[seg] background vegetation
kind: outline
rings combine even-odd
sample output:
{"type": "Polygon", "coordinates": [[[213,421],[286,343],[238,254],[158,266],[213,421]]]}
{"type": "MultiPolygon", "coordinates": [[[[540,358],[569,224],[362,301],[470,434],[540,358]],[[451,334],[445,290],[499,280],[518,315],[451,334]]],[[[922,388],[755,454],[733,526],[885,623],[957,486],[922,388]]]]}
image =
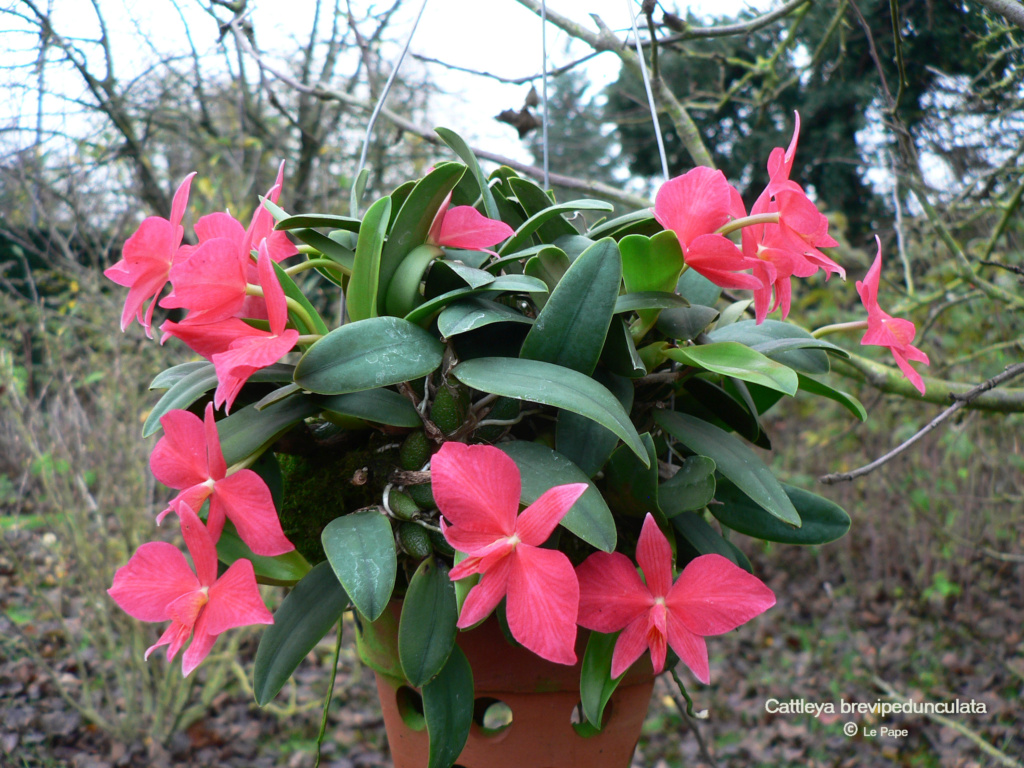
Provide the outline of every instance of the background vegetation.
{"type": "MultiPolygon", "coordinates": [[[[397,24],[412,14],[398,1],[369,11],[323,0],[306,39],[270,62],[261,46],[271,32],[254,25],[246,2],[193,2],[206,16],[180,55],[152,50],[144,71],[120,71],[120,44],[102,31],[117,4],[94,2],[96,36],[68,26],[42,1],[10,0],[3,4],[6,86],[23,107],[5,115],[0,162],[0,729],[0,763],[22,766],[195,765],[310,765],[331,649],[319,649],[276,705],[258,711],[247,685],[254,636],[239,632],[188,682],[161,659],[141,661],[155,634],[115,610],[105,594],[114,570],[147,537],[160,499],[138,436],[152,374],[184,353],[116,330],[122,297],[100,275],[143,215],[167,215],[171,190],[187,172],[199,169],[195,209],[223,209],[244,218],[287,157],[286,208],[346,211],[370,108],[393,64],[397,24]]],[[[735,19],[698,18],[665,3],[644,3],[639,24],[658,40],[655,77],[672,174],[710,159],[752,197],[761,189],[768,150],[788,142],[792,111],[799,108],[804,124],[794,177],[808,182],[831,218],[850,283],[800,285],[792,313],[814,327],[850,319],[859,307],[853,284],[873,257],[870,233],[882,235],[891,314],[912,317],[931,362],[928,403],[910,398],[898,374],[870,351],[837,372],[873,415],[862,425],[842,411],[792,404],[775,415],[771,434],[792,482],[809,486],[822,474],[854,469],[883,454],[940,414],[949,397],[1024,360],[1022,221],[1021,28],[981,5],[944,1],[809,0],[789,3],[767,24],[746,10],[735,19]]],[[[746,548],[781,600],[753,629],[712,643],[714,686],[694,692],[708,720],[691,720],[660,687],[635,765],[1020,765],[1024,758],[1021,685],[1024,680],[1024,411],[1022,390],[1011,383],[985,395],[876,473],[822,491],[849,509],[855,523],[848,537],[824,548],[746,548]],[[907,738],[845,738],[839,720],[765,713],[766,698],[872,702],[890,695],[936,701],[973,698],[988,704],[985,715],[893,718],[907,738]]],[[[591,83],[582,67],[551,79],[551,164],[560,198],[606,193],[626,205],[657,188],[660,165],[631,49],[606,44],[613,31],[553,14],[552,23],[579,44],[621,58],[621,74],[611,84],[591,83]]],[[[470,135],[473,129],[430,107],[445,88],[443,67],[405,66],[369,146],[370,190],[380,194],[444,157],[421,126],[443,123],[470,135]]],[[[324,759],[332,767],[388,764],[372,683],[345,641],[324,759]]],[[[540,164],[539,130],[521,140],[540,164]]]]}

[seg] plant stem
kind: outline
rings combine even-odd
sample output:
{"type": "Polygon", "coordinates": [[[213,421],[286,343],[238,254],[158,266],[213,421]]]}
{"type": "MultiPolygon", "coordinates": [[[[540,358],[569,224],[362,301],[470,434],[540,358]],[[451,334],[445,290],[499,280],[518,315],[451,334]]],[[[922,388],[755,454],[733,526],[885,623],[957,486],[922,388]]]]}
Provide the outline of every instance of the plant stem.
{"type": "Polygon", "coordinates": [[[815,338],[820,338],[829,334],[851,330],[857,330],[867,328],[868,324],[868,320],[860,320],[826,325],[814,330],[811,335],[815,338]]]}

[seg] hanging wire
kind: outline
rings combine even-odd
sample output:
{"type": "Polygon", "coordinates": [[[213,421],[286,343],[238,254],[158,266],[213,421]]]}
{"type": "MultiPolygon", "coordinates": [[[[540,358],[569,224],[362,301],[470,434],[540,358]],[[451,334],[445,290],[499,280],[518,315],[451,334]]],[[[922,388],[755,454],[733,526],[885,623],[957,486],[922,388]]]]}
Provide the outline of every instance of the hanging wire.
{"type": "Polygon", "coordinates": [[[542,0],[541,5],[542,37],[542,70],[543,74],[542,89],[543,121],[542,125],[543,143],[543,174],[544,188],[549,190],[549,139],[548,128],[549,122],[548,99],[548,62],[546,40],[547,19],[546,14],[546,0],[542,0]]]}
{"type": "Polygon", "coordinates": [[[375,123],[404,60],[424,12],[428,0],[423,0],[420,9],[398,60],[394,66],[384,87],[377,100],[368,122],[366,133],[355,178],[357,182],[364,168],[366,162],[370,140],[375,123]]]}
{"type": "Polygon", "coordinates": [[[633,0],[626,0],[629,8],[635,44],[654,126],[665,182],[670,179],[666,153],[649,76],[647,70],[637,25],[636,17],[633,5],[633,0]]]}

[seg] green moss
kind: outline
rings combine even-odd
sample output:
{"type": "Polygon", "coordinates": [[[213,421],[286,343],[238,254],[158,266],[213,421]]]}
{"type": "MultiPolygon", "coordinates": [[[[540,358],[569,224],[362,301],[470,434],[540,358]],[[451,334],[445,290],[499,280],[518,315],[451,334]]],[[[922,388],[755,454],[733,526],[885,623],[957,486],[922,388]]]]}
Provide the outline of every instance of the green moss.
{"type": "Polygon", "coordinates": [[[384,436],[373,434],[365,447],[340,453],[325,452],[322,456],[278,455],[284,484],[283,507],[279,515],[284,533],[306,559],[314,565],[326,559],[321,543],[321,533],[328,523],[340,516],[381,502],[382,491],[397,462],[397,449],[379,450],[384,444],[384,436]]]}

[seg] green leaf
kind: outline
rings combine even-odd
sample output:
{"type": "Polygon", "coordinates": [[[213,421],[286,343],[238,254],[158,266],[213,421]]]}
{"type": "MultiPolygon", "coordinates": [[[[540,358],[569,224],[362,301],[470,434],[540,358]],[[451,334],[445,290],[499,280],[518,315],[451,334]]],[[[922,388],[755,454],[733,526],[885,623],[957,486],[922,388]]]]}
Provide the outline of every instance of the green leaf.
{"type": "Polygon", "coordinates": [[[313,344],[300,360],[295,370],[295,382],[310,391],[321,394],[340,394],[388,386],[422,377],[436,369],[441,364],[444,347],[435,337],[408,321],[393,317],[378,317],[347,324],[334,330],[313,344]]]}
{"type": "Polygon", "coordinates": [[[488,184],[487,178],[483,172],[475,155],[467,143],[452,130],[438,126],[435,131],[466,165],[475,180],[483,202],[485,215],[489,218],[497,220],[501,219],[497,204],[488,184]]]}
{"type": "Polygon", "coordinates": [[[655,410],[653,414],[655,422],[694,453],[709,457],[715,462],[718,472],[733,482],[758,504],[779,519],[796,526],[800,526],[800,517],[781,485],[770,470],[750,448],[737,437],[691,415],[665,410],[655,410]]]}
{"type": "Polygon", "coordinates": [[[302,228],[325,228],[338,229],[358,233],[362,223],[360,219],[345,216],[328,214],[301,214],[286,217],[277,221],[275,230],[292,230],[302,228]]]}
{"type": "MultiPolygon", "coordinates": [[[[532,216],[541,212],[554,205],[555,201],[545,193],[543,189],[530,180],[524,178],[514,177],[508,180],[512,191],[528,215],[532,216]]],[[[536,230],[543,242],[549,243],[561,236],[578,234],[577,230],[561,216],[553,216],[536,230]]]]}
{"type": "Polygon", "coordinates": [[[446,339],[490,324],[502,322],[533,323],[532,319],[505,305],[477,297],[470,297],[447,306],[437,317],[438,332],[446,339]]]}
{"type": "Polygon", "coordinates": [[[586,250],[570,267],[552,293],[524,341],[520,356],[524,358],[552,363],[589,375],[596,367],[607,335],[622,277],[618,247],[612,239],[603,239],[586,250]]]}
{"type": "Polygon", "coordinates": [[[450,768],[458,758],[465,746],[472,723],[474,704],[474,692],[472,671],[464,652],[456,645],[441,672],[422,688],[423,707],[429,738],[429,755],[427,768],[450,768]]]}
{"type": "Polygon", "coordinates": [[[613,652],[618,635],[591,632],[584,655],[581,667],[580,693],[584,716],[588,722],[600,729],[605,707],[624,675],[612,679],[610,674],[613,652]]]}
{"type": "MultiPolygon", "coordinates": [[[[545,246],[540,249],[538,253],[530,258],[526,263],[524,269],[525,274],[541,280],[547,285],[549,292],[554,290],[571,265],[569,258],[562,249],[552,246],[545,246]]],[[[534,298],[538,306],[543,307],[546,303],[548,296],[540,295],[534,298]]]]}
{"type": "Polygon", "coordinates": [[[714,497],[716,485],[714,474],[716,466],[713,460],[705,456],[694,455],[687,457],[675,475],[659,486],[658,494],[659,504],[666,516],[670,518],[684,512],[699,510],[708,505],[714,497]]]}
{"type": "Polygon", "coordinates": [[[651,234],[662,228],[654,219],[652,212],[648,209],[636,211],[599,223],[587,232],[587,236],[594,239],[609,236],[642,230],[639,234],[651,234]],[[651,232],[645,231],[650,228],[651,232]]]}
{"type": "Polygon", "coordinates": [[[369,422],[391,426],[409,428],[422,426],[422,420],[409,399],[391,390],[378,388],[345,394],[313,397],[314,401],[325,411],[340,415],[354,417],[369,422]]]}
{"type": "Polygon", "coordinates": [[[271,262],[274,270],[286,297],[291,299],[302,307],[312,324],[311,326],[300,316],[289,308],[289,318],[301,334],[326,334],[329,330],[317,311],[294,282],[281,265],[271,262]]]}
{"type": "Polygon", "coordinates": [[[338,621],[348,605],[348,597],[328,563],[324,562],[313,568],[285,598],[274,615],[274,624],[264,630],[255,657],[253,687],[257,703],[262,706],[272,700],[305,657],[338,621]]]}
{"type": "Polygon", "coordinates": [[[688,341],[694,339],[719,317],[719,312],[711,307],[692,303],[691,306],[665,309],[661,312],[656,324],[657,329],[669,337],[683,341],[688,341]]]}
{"type": "Polygon", "coordinates": [[[613,552],[616,544],[616,530],[613,516],[604,498],[584,472],[564,456],[539,443],[518,440],[500,443],[496,446],[513,459],[520,471],[522,479],[521,502],[526,505],[531,504],[552,487],[573,483],[587,483],[589,487],[560,522],[562,526],[591,545],[605,552],[613,552]]]}
{"type": "Polygon", "coordinates": [[[715,517],[724,525],[743,534],[759,539],[789,544],[808,545],[825,544],[839,539],[849,530],[851,523],[849,515],[839,506],[833,502],[808,491],[784,484],[783,488],[802,520],[802,525],[798,528],[786,524],[769,514],[732,483],[723,480],[714,496],[719,503],[709,507],[715,517]]]}
{"type": "MultiPolygon", "coordinates": [[[[618,241],[622,257],[622,278],[627,292],[641,292],[652,291],[673,293],[684,265],[683,253],[676,235],[673,231],[664,231],[653,237],[638,235],[629,235],[618,241]]],[[[640,339],[658,318],[659,311],[647,309],[639,312],[641,330],[637,332],[640,339]]]]}
{"type": "MultiPolygon", "coordinates": [[[[605,464],[619,442],[617,436],[604,427],[588,418],[567,410],[562,410],[558,416],[555,447],[558,452],[565,456],[577,466],[589,477],[593,477],[605,464]]],[[[593,377],[615,395],[627,413],[631,411],[634,398],[634,386],[629,380],[599,368],[593,377]]]]}
{"type": "Polygon", "coordinates": [[[378,290],[378,306],[385,306],[385,297],[392,278],[405,256],[415,248],[425,242],[431,224],[436,214],[465,171],[467,166],[456,163],[445,163],[439,165],[416,184],[403,203],[396,216],[381,256],[378,290]]]}
{"type": "Polygon", "coordinates": [[[445,564],[431,556],[420,563],[409,584],[403,604],[398,637],[399,658],[405,677],[413,687],[422,687],[440,672],[450,655],[455,644],[458,616],[454,585],[448,577],[449,569],[445,564]]]}
{"type": "Polygon", "coordinates": [[[385,197],[376,201],[365,213],[356,248],[353,269],[346,294],[346,309],[350,318],[354,321],[375,317],[379,314],[377,301],[380,273],[380,260],[391,210],[392,202],[390,197],[385,197]]]}
{"type": "MultiPolygon", "coordinates": [[[[686,381],[685,388],[677,394],[675,410],[686,412],[728,430],[733,431],[757,446],[770,450],[771,444],[758,419],[756,405],[745,398],[739,388],[729,385],[738,381],[734,379],[726,379],[723,383],[727,386],[722,386],[702,378],[695,376],[686,381]]],[[[737,382],[745,389],[747,385],[743,382],[737,382]]],[[[773,392],[762,388],[762,391],[773,392]]]]}
{"type": "Polygon", "coordinates": [[[305,396],[293,396],[257,411],[253,404],[233,412],[227,417],[217,422],[219,436],[226,463],[230,466],[264,450],[299,422],[319,411],[318,406],[305,396]]]}
{"type": "Polygon", "coordinates": [[[698,512],[685,512],[671,518],[672,524],[678,534],[677,539],[679,550],[678,562],[682,562],[706,554],[717,554],[725,557],[749,572],[752,571],[752,566],[744,554],[723,537],[698,512]]]}
{"type": "Polygon", "coordinates": [[[182,379],[199,370],[206,369],[213,364],[206,361],[193,361],[174,366],[159,373],[153,380],[149,386],[149,390],[168,389],[182,379]]]}
{"type": "Polygon", "coordinates": [[[721,342],[665,350],[665,354],[671,359],[722,375],[756,383],[792,395],[796,394],[799,384],[796,372],[784,365],[768,358],[744,345],[736,342],[721,342]]]}
{"type": "Polygon", "coordinates": [[[801,389],[810,393],[830,399],[841,404],[862,422],[867,420],[867,411],[858,399],[850,394],[833,388],[809,376],[799,374],[799,384],[801,389]]]}
{"type": "Polygon", "coordinates": [[[687,269],[682,274],[675,290],[691,304],[702,305],[710,307],[716,303],[722,291],[719,287],[693,269],[687,269]]]}
{"type": "MultiPolygon", "coordinates": [[[[173,378],[169,375],[161,379],[160,375],[153,382],[170,383],[169,387],[148,415],[143,427],[142,437],[147,437],[157,432],[160,428],[160,419],[170,411],[177,409],[186,409],[217,387],[218,381],[213,364],[206,362],[196,362],[190,370],[176,372],[173,378]]],[[[291,381],[295,367],[284,364],[274,364],[255,372],[247,381],[255,383],[282,383],[291,381]]],[[[163,373],[170,374],[171,370],[163,373]]]]}
{"type": "Polygon", "coordinates": [[[649,512],[657,518],[664,518],[659,505],[658,496],[658,469],[656,452],[651,435],[645,432],[640,436],[648,453],[648,462],[642,463],[631,453],[622,446],[614,451],[608,461],[605,472],[605,494],[610,505],[614,507],[617,513],[636,516],[642,516],[649,512]]]}
{"type": "Polygon", "coordinates": [[[588,376],[560,366],[540,361],[491,357],[464,361],[455,366],[451,373],[466,385],[481,391],[552,406],[580,414],[604,426],[618,436],[646,463],[647,452],[626,412],[616,397],[603,386],[588,376]]]}
{"type": "Polygon", "coordinates": [[[613,316],[599,361],[610,371],[618,375],[633,379],[645,376],[648,372],[643,359],[637,350],[628,326],[622,318],[613,316]]]}
{"type": "Polygon", "coordinates": [[[290,586],[301,580],[311,569],[310,563],[296,550],[273,557],[256,555],[239,537],[233,526],[226,525],[216,545],[218,560],[228,566],[240,559],[248,559],[252,564],[259,583],[285,586],[290,586]]]}
{"type": "Polygon", "coordinates": [[[618,296],[613,313],[618,314],[643,310],[688,307],[686,300],[674,293],[655,291],[641,291],[643,292],[628,293],[618,296]]]}
{"type": "Polygon", "coordinates": [[[390,523],[386,517],[374,510],[346,514],[334,520],[324,528],[321,537],[324,550],[334,572],[359,612],[371,621],[375,621],[383,611],[392,595],[397,573],[397,560],[394,537],[390,523]]]}
{"type": "Polygon", "coordinates": [[[582,199],[554,205],[528,218],[516,231],[515,235],[507,241],[499,251],[500,256],[512,254],[528,245],[531,237],[543,224],[551,219],[564,213],[572,213],[576,211],[611,211],[614,207],[609,203],[601,201],[582,199]]]}
{"type": "Polygon", "coordinates": [[[822,350],[827,349],[848,356],[844,350],[828,342],[815,339],[809,332],[791,323],[768,319],[758,326],[753,319],[741,321],[712,330],[707,336],[714,342],[732,341],[744,344],[800,372],[814,374],[826,374],[830,368],[827,354],[822,350]],[[793,344],[798,340],[804,343],[799,346],[804,348],[787,348],[786,344],[793,344]]]}
{"type": "Polygon", "coordinates": [[[444,254],[440,247],[428,244],[423,244],[414,248],[402,258],[390,281],[383,306],[390,315],[405,316],[415,307],[424,301],[420,288],[424,275],[432,262],[440,258],[444,254]]]}
{"type": "Polygon", "coordinates": [[[324,255],[337,263],[345,273],[351,274],[354,263],[354,254],[352,250],[338,242],[333,238],[322,234],[314,229],[296,229],[290,233],[299,239],[314,248],[324,255]]]}
{"type": "Polygon", "coordinates": [[[431,299],[417,307],[406,315],[405,320],[411,323],[424,324],[443,308],[456,301],[465,297],[483,294],[518,293],[545,291],[547,287],[539,280],[523,275],[503,275],[494,279],[494,281],[479,288],[471,288],[467,287],[454,290],[431,299]]]}

